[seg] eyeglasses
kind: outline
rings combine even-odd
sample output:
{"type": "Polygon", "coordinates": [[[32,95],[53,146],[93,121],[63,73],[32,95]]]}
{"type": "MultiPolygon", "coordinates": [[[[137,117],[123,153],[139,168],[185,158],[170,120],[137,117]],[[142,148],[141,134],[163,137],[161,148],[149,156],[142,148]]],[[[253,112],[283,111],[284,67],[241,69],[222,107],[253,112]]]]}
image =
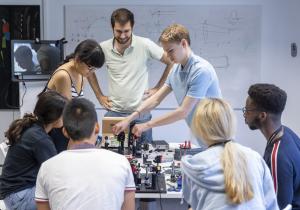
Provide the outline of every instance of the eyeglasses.
{"type": "Polygon", "coordinates": [[[253,111],[259,111],[259,110],[255,108],[252,109],[244,107],[240,109],[242,110],[240,111],[242,111],[244,115],[247,111],[247,113],[253,111]]]}
{"type": "Polygon", "coordinates": [[[89,71],[92,72],[96,70],[97,68],[93,66],[87,64],[88,68],[89,71]]]}

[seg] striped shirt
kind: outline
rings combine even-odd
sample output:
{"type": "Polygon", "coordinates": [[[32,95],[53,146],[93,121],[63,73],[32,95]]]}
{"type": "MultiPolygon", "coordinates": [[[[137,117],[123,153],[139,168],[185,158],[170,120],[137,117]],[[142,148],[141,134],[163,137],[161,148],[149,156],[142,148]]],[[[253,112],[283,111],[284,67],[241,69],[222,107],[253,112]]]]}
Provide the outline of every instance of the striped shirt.
{"type": "Polygon", "coordinates": [[[281,210],[289,204],[292,204],[293,210],[300,209],[300,139],[292,130],[287,127],[283,126],[283,134],[278,138],[274,138],[269,140],[264,154],[264,158],[271,172],[273,178],[274,186],[275,191],[277,195],[278,204],[281,210]]]}
{"type": "MultiPolygon", "coordinates": [[[[71,94],[72,98],[82,97],[84,96],[83,91],[83,76],[80,78],[82,78],[81,81],[81,85],[80,90],[81,91],[77,92],[75,84],[72,79],[72,78],[70,74],[67,70],[63,69],[59,69],[53,73],[51,77],[55,74],[60,71],[64,71],[68,74],[71,81],[71,94]]],[[[46,86],[47,88],[47,90],[51,90],[52,89],[48,88],[48,84],[51,79],[52,78],[50,78],[46,86]]]]}

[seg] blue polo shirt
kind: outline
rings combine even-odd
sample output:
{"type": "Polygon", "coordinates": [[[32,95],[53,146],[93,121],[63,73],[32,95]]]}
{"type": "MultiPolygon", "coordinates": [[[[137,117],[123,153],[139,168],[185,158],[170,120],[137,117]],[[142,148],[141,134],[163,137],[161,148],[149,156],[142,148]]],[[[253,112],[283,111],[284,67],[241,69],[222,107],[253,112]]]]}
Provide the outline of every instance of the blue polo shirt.
{"type": "MultiPolygon", "coordinates": [[[[174,65],[173,69],[170,73],[167,79],[165,84],[169,86],[173,91],[175,95],[177,101],[179,105],[181,105],[186,95],[187,96],[198,99],[209,98],[221,98],[222,96],[221,91],[219,85],[219,81],[215,71],[213,67],[209,62],[198,56],[192,53],[191,54],[185,66],[183,68],[181,64],[174,65]]],[[[193,116],[196,106],[195,106],[187,116],[186,121],[190,128],[193,116]]]]}

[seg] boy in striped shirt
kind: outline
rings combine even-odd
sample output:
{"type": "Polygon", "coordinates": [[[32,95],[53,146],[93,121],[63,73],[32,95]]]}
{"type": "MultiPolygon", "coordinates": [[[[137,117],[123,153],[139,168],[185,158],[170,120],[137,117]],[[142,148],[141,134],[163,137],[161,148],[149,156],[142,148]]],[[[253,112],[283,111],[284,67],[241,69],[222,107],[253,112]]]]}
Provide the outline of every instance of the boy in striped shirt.
{"type": "Polygon", "coordinates": [[[285,107],[287,96],[285,91],[274,85],[270,84],[253,84],[248,91],[248,97],[246,101],[246,105],[243,109],[245,120],[251,130],[260,129],[267,141],[267,144],[264,155],[264,159],[271,171],[274,183],[274,188],[277,195],[277,198],[280,209],[282,209],[291,203],[293,210],[300,209],[300,139],[291,129],[281,124],[281,115],[285,107]]]}

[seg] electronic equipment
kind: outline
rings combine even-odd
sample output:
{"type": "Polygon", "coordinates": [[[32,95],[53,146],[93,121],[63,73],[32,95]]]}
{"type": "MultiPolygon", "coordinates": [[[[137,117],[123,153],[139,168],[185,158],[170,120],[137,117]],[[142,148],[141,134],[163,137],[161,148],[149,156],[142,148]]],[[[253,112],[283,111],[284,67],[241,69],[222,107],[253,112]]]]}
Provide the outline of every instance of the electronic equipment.
{"type": "Polygon", "coordinates": [[[119,154],[124,154],[124,148],[125,136],[125,132],[122,132],[118,134],[117,137],[117,141],[119,142],[118,151],[119,154]]]}
{"type": "MultiPolygon", "coordinates": [[[[162,169],[160,165],[161,161],[161,155],[157,155],[153,160],[153,164],[152,161],[143,161],[143,167],[141,167],[140,163],[135,159],[131,159],[130,162],[136,186],[136,193],[166,193],[166,185],[165,176],[162,172],[162,169]],[[141,169],[144,169],[143,173],[141,173],[141,169]]],[[[144,154],[143,159],[147,160],[148,156],[144,154]]]]}
{"type": "Polygon", "coordinates": [[[172,182],[176,182],[177,181],[175,171],[175,162],[173,161],[171,166],[171,170],[170,181],[172,182]]]}
{"type": "Polygon", "coordinates": [[[142,144],[140,139],[133,134],[132,131],[133,127],[135,126],[135,122],[131,122],[133,123],[130,123],[128,137],[128,145],[129,151],[131,151],[132,156],[136,157],[137,158],[141,158],[142,156],[142,150],[148,150],[149,148],[148,146],[147,148],[147,143],[144,143],[142,144]]]}
{"type": "Polygon", "coordinates": [[[63,48],[64,40],[40,40],[11,40],[11,62],[12,66],[11,77],[12,81],[35,81],[48,80],[50,76],[57,68],[60,65],[64,58],[63,48]]]}
{"type": "Polygon", "coordinates": [[[205,150],[205,148],[192,148],[188,149],[183,148],[179,149],[175,149],[174,159],[180,161],[182,157],[182,156],[187,155],[194,155],[205,150]]]}
{"type": "Polygon", "coordinates": [[[153,141],[152,145],[155,149],[162,150],[168,150],[169,148],[169,144],[164,140],[156,140],[154,141],[153,141]]]}
{"type": "Polygon", "coordinates": [[[106,148],[121,148],[117,150],[120,151],[125,149],[123,148],[128,148],[128,133],[129,129],[127,129],[123,132],[118,135],[114,135],[113,130],[112,132],[112,127],[116,124],[126,118],[122,117],[104,117],[102,120],[102,138],[105,140],[102,142],[102,146],[106,148]]]}
{"type": "Polygon", "coordinates": [[[166,188],[165,175],[163,174],[149,173],[148,175],[144,174],[140,174],[140,184],[136,183],[136,193],[167,193],[166,188]]]}

